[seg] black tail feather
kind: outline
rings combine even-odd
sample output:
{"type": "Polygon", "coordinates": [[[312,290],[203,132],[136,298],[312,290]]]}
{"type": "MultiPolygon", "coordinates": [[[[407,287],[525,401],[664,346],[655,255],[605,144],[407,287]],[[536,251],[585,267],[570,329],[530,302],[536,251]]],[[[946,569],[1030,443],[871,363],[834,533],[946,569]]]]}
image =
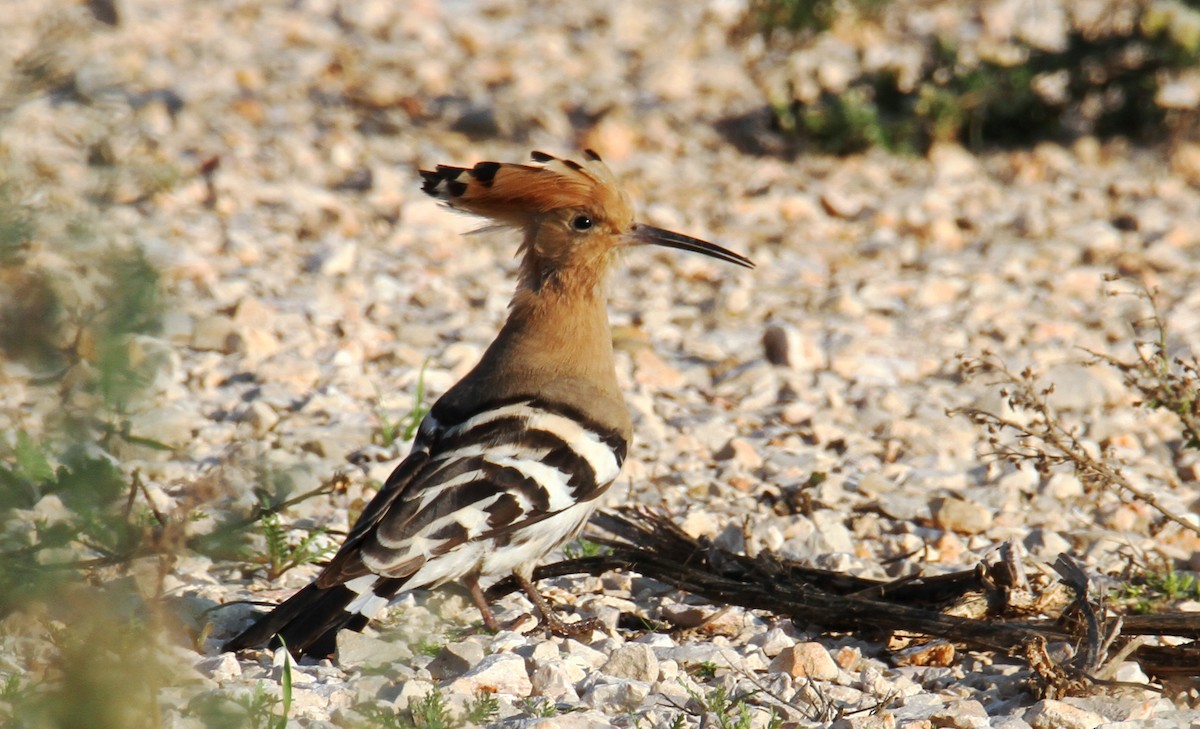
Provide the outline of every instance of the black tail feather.
{"type": "MultiPolygon", "coordinates": [[[[283,640],[292,655],[298,659],[305,656],[321,658],[332,656],[336,650],[336,634],[343,629],[361,631],[369,621],[368,617],[359,613],[347,611],[347,607],[360,595],[342,584],[322,589],[314,582],[299,591],[221,647],[224,653],[263,646],[278,647],[283,640]]],[[[378,596],[391,599],[404,583],[406,579],[380,577],[370,589],[378,596]]]]}
{"type": "MultiPolygon", "coordinates": [[[[336,633],[353,619],[363,617],[345,610],[358,594],[341,585],[325,589],[310,584],[295,594],[241,633],[223,645],[222,651],[235,651],[269,645],[273,647],[280,645],[279,636],[285,642],[291,654],[297,658],[305,656],[324,657],[332,655],[336,648],[336,633]]],[[[365,621],[355,619],[356,629],[361,629],[365,621]]]]}

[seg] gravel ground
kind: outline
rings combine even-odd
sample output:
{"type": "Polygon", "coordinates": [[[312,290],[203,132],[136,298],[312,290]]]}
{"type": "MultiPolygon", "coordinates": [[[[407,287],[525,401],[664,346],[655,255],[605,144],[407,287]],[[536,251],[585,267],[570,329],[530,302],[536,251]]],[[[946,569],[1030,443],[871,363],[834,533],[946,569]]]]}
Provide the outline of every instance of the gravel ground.
{"type": "MultiPolygon", "coordinates": [[[[1179,426],[1168,412],[1143,410],[1112,366],[1087,366],[1090,351],[1132,359],[1136,324],[1151,312],[1138,286],[1156,286],[1172,353],[1194,358],[1200,344],[1200,146],[1144,147],[1094,139],[979,155],[940,145],[923,158],[801,156],[794,160],[741,153],[735,140],[769,134],[758,120],[771,81],[789,68],[799,84],[836,84],[866,38],[846,33],[784,58],[738,31],[745,7],[734,0],[687,3],[411,2],[167,3],[127,0],[116,28],[94,24],[83,7],[52,12],[35,3],[3,3],[6,60],[51,28],[65,40],[53,64],[73,71],[78,104],[31,96],[7,113],[0,150],[12,170],[36,171],[41,205],[88,215],[95,227],[146,249],[171,297],[164,334],[140,342],[162,364],[131,426],[178,449],[168,454],[130,447],[118,455],[164,513],[187,508],[205,483],[229,495],[214,508],[249,508],[265,472],[307,491],[343,473],[343,489],[288,509],[284,524],[341,530],[407,446],[372,444],[382,412],[395,419],[412,409],[420,375],[431,399],[471,368],[500,325],[513,284],[513,239],[459,235],[474,225],[421,195],[416,168],[596,148],[627,184],[647,222],[719,242],[756,260],[753,273],[676,252],[631,251],[610,286],[619,375],[636,418],[635,446],[608,503],[663,507],[691,533],[873,578],[968,568],[1009,540],[1022,546],[1033,574],[1067,551],[1098,575],[1167,561],[1200,570],[1200,540],[1141,501],[1085,486],[1067,470],[1046,475],[987,459],[987,433],[948,408],[1006,408],[992,377],[963,377],[957,356],[992,353],[1015,372],[1029,366],[1054,390],[1048,400],[1090,447],[1111,449],[1166,510],[1195,520],[1200,459],[1178,454],[1179,426]],[[102,137],[119,163],[103,184],[114,205],[88,207],[98,184],[85,152],[102,137]],[[824,473],[802,514],[772,508],[771,500],[802,487],[824,473]]],[[[742,609],[720,610],[633,575],[558,579],[542,586],[565,609],[611,621],[628,611],[677,626],[666,632],[618,632],[589,644],[516,633],[472,635],[473,607],[457,590],[406,595],[376,629],[345,637],[338,661],[293,666],[292,726],[363,726],[372,711],[401,711],[437,687],[453,708],[495,691],[498,724],[511,726],[701,726],[700,700],[748,692],[748,726],[766,726],[772,711],[797,727],[1169,727],[1200,723],[1193,696],[1133,689],[1041,702],[1026,691],[1023,663],[964,651],[937,665],[903,666],[875,639],[829,635],[742,609]]],[[[191,682],[160,697],[169,727],[200,726],[186,708],[196,694],[278,693],[282,656],[217,654],[252,608],[203,609],[235,600],[279,600],[312,578],[312,564],[270,581],[250,565],[185,555],[164,583],[194,624],[212,623],[201,651],[179,649],[191,682]]],[[[951,3],[917,3],[891,33],[955,27],[982,45],[1025,34],[1049,45],[1093,3],[1048,4],[1026,21],[1026,2],[987,2],[981,15],[951,3]]],[[[33,427],[53,411],[21,369],[6,364],[3,427],[33,427]]],[[[529,610],[513,595],[499,603],[502,621],[529,610]]],[[[30,261],[52,266],[62,253],[41,245],[30,261]]],[[[211,528],[216,513],[195,519],[194,531],[211,528]]],[[[1131,663],[1117,677],[1146,681],[1131,663]]],[[[884,44],[903,63],[905,44],[884,44]]]]}

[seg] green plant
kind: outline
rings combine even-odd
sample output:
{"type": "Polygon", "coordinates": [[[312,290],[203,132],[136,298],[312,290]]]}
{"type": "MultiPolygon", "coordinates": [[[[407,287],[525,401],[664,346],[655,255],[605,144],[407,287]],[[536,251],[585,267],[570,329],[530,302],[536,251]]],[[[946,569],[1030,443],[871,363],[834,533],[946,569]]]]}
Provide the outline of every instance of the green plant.
{"type": "Polygon", "coordinates": [[[850,0],[841,4],[833,0],[752,0],[747,11],[759,31],[768,34],[779,31],[791,33],[826,30],[831,27],[841,14],[851,13],[855,15],[876,16],[891,0],[850,0]]]}
{"type": "MultiPolygon", "coordinates": [[[[139,470],[133,459],[172,447],[138,424],[164,408],[164,387],[173,371],[173,344],[161,336],[161,320],[171,303],[152,258],[134,241],[142,237],[112,215],[112,205],[141,201],[173,184],[171,164],[164,164],[158,141],[129,145],[141,132],[111,94],[101,103],[78,85],[77,71],[90,61],[87,48],[93,30],[75,16],[52,10],[28,27],[37,29],[28,49],[15,48],[12,68],[0,89],[0,136],[16,138],[27,133],[14,109],[35,100],[59,109],[43,119],[53,127],[47,133],[76,148],[74,158],[98,163],[84,168],[34,149],[0,166],[0,356],[6,376],[21,387],[20,406],[7,415],[10,425],[0,436],[0,678],[0,726],[137,728],[163,726],[162,694],[179,687],[174,646],[194,645],[196,637],[165,594],[164,581],[187,546],[199,507],[225,495],[215,490],[200,496],[139,470]]],[[[245,721],[211,724],[246,726],[245,721]]]]}
{"type": "Polygon", "coordinates": [[[0,183],[0,266],[20,262],[33,236],[34,228],[30,211],[16,202],[17,193],[12,184],[0,183]]]}
{"type": "Polygon", "coordinates": [[[521,699],[518,703],[519,708],[523,713],[533,717],[542,718],[556,716],[560,713],[554,701],[544,696],[538,697],[530,697],[521,699]]]}
{"type": "Polygon", "coordinates": [[[445,647],[445,643],[437,640],[423,638],[417,642],[413,649],[415,653],[432,657],[438,656],[445,647]]]}
{"type": "Polygon", "coordinates": [[[610,550],[604,546],[581,537],[563,545],[562,550],[565,558],[570,559],[576,559],[592,557],[608,554],[610,550]]]}
{"type": "Polygon", "coordinates": [[[915,151],[917,142],[912,115],[913,100],[895,91],[895,77],[890,74],[877,74],[862,79],[844,93],[836,95],[826,94],[813,105],[793,104],[789,111],[791,124],[807,136],[820,141],[823,148],[833,154],[849,154],[863,151],[872,147],[880,147],[892,152],[911,153],[915,151]]]}
{"type": "Polygon", "coordinates": [[[467,703],[464,710],[464,721],[469,724],[482,725],[492,720],[499,712],[499,702],[492,692],[480,691],[473,700],[467,703]]]}
{"type": "Polygon", "coordinates": [[[292,672],[291,657],[284,640],[281,635],[279,639],[284,651],[284,664],[282,673],[281,690],[282,714],[277,720],[273,720],[271,729],[286,729],[292,702],[292,672]]]}
{"type": "Polygon", "coordinates": [[[421,729],[449,729],[455,725],[450,711],[440,690],[434,688],[422,698],[411,703],[408,711],[411,717],[412,726],[421,729]]]}
{"type": "MultiPolygon", "coordinates": [[[[1100,136],[1126,135],[1158,139],[1166,135],[1182,135],[1199,123],[1196,112],[1168,111],[1155,102],[1161,84],[1180,72],[1200,67],[1200,12],[1163,3],[1144,6],[1138,23],[1104,33],[1069,32],[1064,49],[1051,52],[1013,40],[1019,61],[996,60],[960,52],[949,38],[934,37],[928,41],[921,76],[912,84],[891,71],[865,73],[837,93],[827,93],[811,103],[773,99],[769,104],[778,131],[803,138],[832,154],[851,154],[875,147],[907,155],[925,150],[934,142],[958,140],[971,146],[1024,144],[1043,139],[1062,139],[1085,133],[1100,136]]],[[[764,31],[826,30],[846,7],[834,3],[763,0],[751,4],[747,15],[764,31]]]]}
{"type": "MultiPolygon", "coordinates": [[[[691,698],[698,706],[700,714],[704,717],[711,717],[718,729],[750,729],[754,721],[754,713],[748,701],[755,694],[744,693],[731,696],[725,686],[716,686],[703,694],[689,686],[688,691],[691,698]]],[[[781,725],[783,719],[772,709],[768,725],[772,729],[781,725]]],[[[702,719],[702,724],[706,723],[706,719],[702,719]]]]}
{"type": "Polygon", "coordinates": [[[188,703],[183,712],[185,716],[198,719],[206,726],[235,726],[250,729],[281,729],[286,726],[287,708],[282,717],[275,712],[283,700],[268,690],[265,682],[259,680],[251,691],[201,693],[197,695],[188,703]]]}
{"type": "Polygon", "coordinates": [[[60,588],[54,595],[54,603],[44,605],[47,615],[40,617],[29,616],[5,626],[10,637],[17,631],[27,634],[13,653],[6,653],[6,666],[21,665],[20,671],[5,675],[0,706],[0,718],[14,720],[14,726],[41,727],[89,726],[98,729],[151,726],[156,722],[158,691],[176,680],[172,664],[166,659],[152,615],[146,614],[147,603],[124,585],[97,587],[78,585],[60,588]]]}
{"type": "Polygon", "coordinates": [[[407,712],[393,713],[375,704],[361,705],[354,708],[369,721],[367,725],[373,729],[461,729],[465,727],[483,725],[495,718],[499,711],[499,701],[490,692],[482,691],[464,706],[461,716],[456,716],[447,704],[441,690],[435,687],[424,696],[410,702],[407,712]]]}
{"type": "Polygon", "coordinates": [[[0,442],[0,522],[10,522],[22,510],[44,510],[32,519],[25,517],[22,530],[0,530],[0,617],[35,600],[43,599],[76,582],[90,569],[128,562],[141,553],[152,524],[148,524],[142,513],[132,510],[140,482],[126,478],[109,457],[78,444],[68,444],[62,451],[46,440],[37,441],[24,431],[17,431],[13,444],[0,442]]]}
{"type": "Polygon", "coordinates": [[[342,474],[336,473],[319,485],[293,497],[294,481],[287,475],[259,465],[256,469],[255,478],[257,482],[255,492],[260,502],[247,513],[231,513],[221,520],[211,531],[189,537],[186,543],[188,548],[215,559],[254,561],[269,563],[269,554],[255,557],[249,545],[249,537],[256,527],[262,531],[261,524],[264,518],[273,515],[277,516],[291,507],[308,500],[332,494],[344,488],[347,478],[342,474]]]}
{"type": "Polygon", "coordinates": [[[269,502],[263,501],[261,505],[260,527],[265,541],[265,552],[259,560],[266,568],[266,572],[268,580],[274,580],[293,568],[319,561],[333,552],[335,548],[333,544],[323,539],[327,529],[320,527],[310,530],[306,535],[297,541],[288,537],[288,529],[283,526],[278,512],[271,509],[269,502]]]}
{"type": "Polygon", "coordinates": [[[375,413],[380,423],[379,427],[372,440],[383,447],[390,447],[398,440],[405,442],[412,440],[430,407],[425,401],[425,375],[429,360],[423,363],[419,373],[412,408],[396,419],[390,419],[381,404],[382,396],[377,396],[375,408],[375,413]]]}
{"type": "MultiPolygon", "coordinates": [[[[182,541],[183,524],[157,509],[139,472],[122,466],[118,456],[127,445],[164,449],[168,446],[134,432],[130,415],[163,364],[143,350],[141,339],[158,331],[162,305],[158,275],[140,250],[95,243],[82,236],[48,240],[74,256],[71,278],[24,251],[22,239],[45,234],[37,211],[24,210],[19,217],[0,210],[0,233],[10,245],[0,259],[0,356],[19,361],[37,375],[27,381],[29,396],[40,401],[51,414],[0,436],[0,618],[6,618],[5,635],[29,650],[8,655],[8,664],[26,673],[21,683],[5,678],[6,701],[28,726],[136,727],[150,724],[157,712],[156,691],[172,678],[170,667],[161,662],[160,641],[170,622],[163,619],[162,582],[182,541]]],[[[55,229],[74,235],[79,227],[72,223],[55,229]]]]}
{"type": "Polygon", "coordinates": [[[34,702],[33,696],[36,690],[29,682],[23,681],[20,673],[12,672],[3,675],[3,681],[0,685],[0,721],[6,725],[20,726],[16,723],[19,717],[28,716],[34,711],[31,706],[34,702]]]}
{"type": "Polygon", "coordinates": [[[1111,599],[1126,606],[1131,612],[1139,614],[1149,614],[1168,607],[1172,603],[1187,600],[1200,600],[1200,580],[1195,573],[1177,571],[1170,566],[1157,570],[1149,570],[1126,581],[1114,589],[1111,594],[1111,599]]]}

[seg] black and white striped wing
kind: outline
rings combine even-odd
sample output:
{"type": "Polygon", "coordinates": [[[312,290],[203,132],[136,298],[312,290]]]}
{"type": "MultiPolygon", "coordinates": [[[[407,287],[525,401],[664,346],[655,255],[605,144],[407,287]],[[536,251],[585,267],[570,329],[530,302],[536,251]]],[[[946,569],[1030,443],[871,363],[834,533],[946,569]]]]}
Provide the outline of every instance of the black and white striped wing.
{"type": "Polygon", "coordinates": [[[628,446],[623,437],[587,421],[571,409],[538,400],[524,400],[492,406],[455,423],[442,423],[428,416],[413,452],[369,505],[339,553],[319,581],[325,587],[368,574],[407,579],[405,587],[431,586],[475,572],[491,573],[513,568],[505,562],[535,561],[578,530],[598,498],[618,476],[628,446]]]}

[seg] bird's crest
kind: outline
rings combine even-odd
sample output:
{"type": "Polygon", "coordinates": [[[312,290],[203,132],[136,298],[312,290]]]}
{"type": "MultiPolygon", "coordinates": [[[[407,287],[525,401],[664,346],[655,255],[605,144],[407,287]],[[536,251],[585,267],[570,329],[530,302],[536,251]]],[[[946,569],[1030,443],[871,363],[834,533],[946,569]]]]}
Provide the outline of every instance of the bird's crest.
{"type": "Polygon", "coordinates": [[[444,202],[451,208],[491,219],[500,224],[519,227],[527,224],[533,216],[563,209],[595,210],[628,215],[629,203],[612,173],[594,150],[586,150],[584,163],[563,159],[541,152],[531,154],[534,164],[519,164],[488,161],[478,163],[472,168],[439,165],[433,170],[421,170],[424,192],[444,202]]]}
{"type": "Polygon", "coordinates": [[[497,226],[520,228],[524,234],[519,251],[522,260],[514,311],[524,310],[522,304],[533,301],[528,294],[546,291],[568,295],[568,303],[582,301],[581,296],[602,294],[603,281],[617,251],[628,246],[657,245],[693,251],[752,268],[749,259],[711,243],[635,222],[629,200],[597,153],[586,149],[584,163],[563,159],[541,152],[532,153],[532,165],[482,162],[471,168],[438,165],[433,171],[421,171],[424,191],[457,210],[489,218],[497,226]]]}

